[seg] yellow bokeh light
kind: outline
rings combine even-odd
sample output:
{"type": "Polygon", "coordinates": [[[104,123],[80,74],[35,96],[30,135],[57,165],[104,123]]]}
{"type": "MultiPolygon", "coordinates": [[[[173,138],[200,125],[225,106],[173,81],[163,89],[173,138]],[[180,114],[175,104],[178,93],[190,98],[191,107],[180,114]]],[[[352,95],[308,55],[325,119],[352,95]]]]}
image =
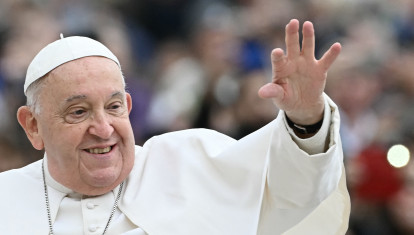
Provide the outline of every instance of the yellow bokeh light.
{"type": "Polygon", "coordinates": [[[410,159],[410,153],[408,148],[403,145],[398,144],[393,146],[388,150],[387,157],[388,162],[393,166],[398,168],[403,167],[407,165],[410,159]]]}

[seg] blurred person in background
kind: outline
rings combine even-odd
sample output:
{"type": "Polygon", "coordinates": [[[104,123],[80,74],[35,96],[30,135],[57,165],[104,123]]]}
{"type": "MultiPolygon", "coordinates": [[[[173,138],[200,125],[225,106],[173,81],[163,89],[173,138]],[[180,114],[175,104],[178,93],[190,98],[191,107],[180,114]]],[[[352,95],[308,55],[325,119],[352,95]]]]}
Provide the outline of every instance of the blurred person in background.
{"type": "Polygon", "coordinates": [[[154,60],[154,66],[158,67],[157,71],[154,75],[153,89],[154,94],[150,103],[148,118],[148,129],[152,130],[152,135],[159,134],[166,132],[192,128],[198,112],[199,106],[203,95],[205,91],[205,86],[204,73],[198,60],[197,61],[184,44],[180,41],[172,40],[164,43],[159,49],[154,60]]]}
{"type": "Polygon", "coordinates": [[[246,74],[241,80],[239,96],[237,103],[234,108],[235,115],[235,119],[238,125],[236,139],[241,138],[247,135],[260,128],[273,119],[273,117],[277,115],[278,110],[274,108],[271,101],[264,101],[259,99],[261,98],[257,96],[257,91],[267,79],[267,75],[260,70],[258,70],[246,74]]]}
{"type": "MultiPolygon", "coordinates": [[[[0,56],[0,98],[1,96],[0,106],[4,108],[0,115],[0,138],[4,139],[10,144],[9,149],[13,148],[17,155],[21,155],[25,163],[36,161],[42,157],[42,153],[33,150],[24,133],[16,122],[12,121],[15,117],[15,110],[25,103],[25,98],[21,91],[21,87],[24,83],[24,79],[27,68],[31,60],[31,56],[41,49],[42,46],[55,38],[58,33],[59,25],[51,16],[37,9],[24,4],[17,4],[9,9],[6,4],[12,5],[12,2],[5,1],[3,7],[0,17],[4,17],[1,23],[8,23],[5,27],[3,36],[1,37],[4,41],[1,47],[0,56]]],[[[4,163],[3,164],[3,170],[7,170],[4,166],[8,166],[17,165],[4,163]]]]}

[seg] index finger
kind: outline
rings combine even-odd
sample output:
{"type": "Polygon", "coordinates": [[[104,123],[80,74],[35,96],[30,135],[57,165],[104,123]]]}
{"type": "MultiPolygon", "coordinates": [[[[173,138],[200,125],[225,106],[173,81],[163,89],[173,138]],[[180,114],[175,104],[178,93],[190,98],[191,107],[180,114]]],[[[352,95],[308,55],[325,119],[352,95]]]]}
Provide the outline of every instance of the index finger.
{"type": "Polygon", "coordinates": [[[285,64],[286,62],[283,50],[279,48],[275,48],[271,53],[272,70],[273,74],[273,81],[275,81],[279,78],[277,77],[280,77],[284,74],[280,74],[285,70],[285,64]]]}

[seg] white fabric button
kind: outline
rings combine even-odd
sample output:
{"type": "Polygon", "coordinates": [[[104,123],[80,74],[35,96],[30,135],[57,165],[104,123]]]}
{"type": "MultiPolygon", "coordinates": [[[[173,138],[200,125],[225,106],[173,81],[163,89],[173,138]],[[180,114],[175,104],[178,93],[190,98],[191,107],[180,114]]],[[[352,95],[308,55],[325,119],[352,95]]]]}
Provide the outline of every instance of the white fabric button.
{"type": "Polygon", "coordinates": [[[96,232],[97,230],[97,226],[93,224],[88,227],[88,228],[90,232],[96,232]]]}
{"type": "Polygon", "coordinates": [[[86,205],[87,208],[89,209],[93,209],[95,206],[92,202],[88,202],[86,205]]]}

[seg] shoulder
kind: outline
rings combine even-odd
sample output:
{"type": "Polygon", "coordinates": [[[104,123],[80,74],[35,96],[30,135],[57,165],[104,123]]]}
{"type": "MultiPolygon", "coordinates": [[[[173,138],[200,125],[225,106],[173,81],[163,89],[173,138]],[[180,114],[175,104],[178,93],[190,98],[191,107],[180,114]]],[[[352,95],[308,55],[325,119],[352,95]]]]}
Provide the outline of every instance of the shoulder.
{"type": "Polygon", "coordinates": [[[201,138],[201,139],[214,137],[215,138],[221,138],[232,139],[232,138],[215,130],[202,128],[192,128],[194,129],[189,129],[176,131],[170,132],[156,136],[153,137],[156,138],[168,138],[175,137],[183,139],[194,138],[201,138]]]}
{"type": "Polygon", "coordinates": [[[41,160],[39,160],[24,167],[7,171],[0,173],[0,184],[3,188],[7,187],[9,192],[20,191],[24,190],[24,187],[31,185],[38,184],[42,182],[41,160]]]}
{"type": "Polygon", "coordinates": [[[44,233],[45,227],[47,230],[47,222],[43,221],[45,211],[44,204],[43,181],[41,167],[41,161],[37,161],[22,168],[7,171],[0,174],[0,184],[3,190],[0,196],[0,219],[3,223],[0,223],[0,230],[6,234],[39,234],[44,233]]]}
{"type": "Polygon", "coordinates": [[[191,149],[195,149],[200,150],[211,155],[218,152],[232,144],[238,141],[226,135],[216,131],[215,130],[199,128],[200,129],[190,129],[166,133],[164,134],[152,137],[143,147],[146,148],[162,147],[163,148],[170,148],[175,151],[182,150],[190,151],[191,149]]]}

